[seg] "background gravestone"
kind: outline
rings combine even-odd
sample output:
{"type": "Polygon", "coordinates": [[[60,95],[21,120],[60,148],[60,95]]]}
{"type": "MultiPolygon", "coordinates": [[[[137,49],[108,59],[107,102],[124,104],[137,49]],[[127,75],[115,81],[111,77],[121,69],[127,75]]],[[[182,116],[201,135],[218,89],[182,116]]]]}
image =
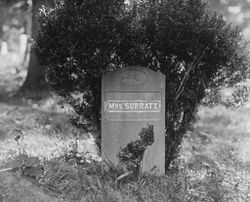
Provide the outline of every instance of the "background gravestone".
{"type": "Polygon", "coordinates": [[[102,79],[102,157],[111,161],[116,165],[118,162],[117,153],[130,142],[140,138],[138,135],[142,128],[147,126],[149,124],[154,126],[154,143],[146,149],[144,156],[142,171],[149,171],[153,168],[156,167],[160,174],[164,174],[165,170],[165,76],[159,71],[156,72],[147,68],[141,67],[127,67],[104,75],[102,79]]]}

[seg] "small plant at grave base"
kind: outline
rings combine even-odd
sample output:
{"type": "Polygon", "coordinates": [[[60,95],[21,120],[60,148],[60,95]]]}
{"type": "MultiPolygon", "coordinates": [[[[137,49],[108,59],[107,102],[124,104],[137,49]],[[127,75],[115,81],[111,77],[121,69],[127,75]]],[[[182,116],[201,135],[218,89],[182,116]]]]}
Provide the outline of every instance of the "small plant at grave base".
{"type": "Polygon", "coordinates": [[[206,90],[217,88],[221,86],[232,86],[247,78],[249,64],[247,48],[240,30],[226,23],[222,16],[216,13],[210,13],[207,4],[202,0],[173,0],[155,1],[149,0],[139,1],[132,7],[125,4],[123,0],[101,1],[84,0],[80,1],[70,0],[59,0],[52,9],[43,7],[40,11],[39,20],[41,29],[33,45],[33,50],[39,62],[47,67],[47,79],[52,88],[59,94],[65,97],[75,109],[76,113],[87,119],[100,134],[101,124],[101,80],[103,74],[129,66],[142,66],[155,70],[160,70],[166,77],[165,125],[166,129],[165,144],[165,164],[167,170],[172,161],[177,158],[184,135],[188,130],[192,129],[192,125],[196,121],[197,107],[206,95],[206,90]],[[78,93],[82,95],[81,103],[74,98],[73,93],[78,93]]]}
{"type": "Polygon", "coordinates": [[[141,165],[143,158],[144,153],[147,147],[153,144],[154,140],[154,138],[153,125],[149,125],[145,128],[142,128],[141,132],[139,134],[140,139],[133,141],[129,143],[123,148],[121,150],[117,155],[120,163],[125,166],[126,169],[134,172],[135,176],[139,176],[141,168],[141,165]]]}
{"type": "Polygon", "coordinates": [[[79,166],[83,166],[87,163],[88,164],[94,160],[95,159],[96,161],[95,157],[88,152],[79,152],[78,147],[78,140],[76,137],[75,139],[64,152],[64,153],[61,157],[62,159],[71,165],[75,167],[79,166]]]}

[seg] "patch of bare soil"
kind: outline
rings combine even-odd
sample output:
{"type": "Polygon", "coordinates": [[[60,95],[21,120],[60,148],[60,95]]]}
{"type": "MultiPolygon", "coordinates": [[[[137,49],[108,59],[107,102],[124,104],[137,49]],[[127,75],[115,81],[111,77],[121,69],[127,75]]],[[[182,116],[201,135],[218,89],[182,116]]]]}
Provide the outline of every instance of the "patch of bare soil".
{"type": "Polygon", "coordinates": [[[48,160],[62,156],[77,142],[77,149],[79,153],[84,154],[88,153],[89,154],[97,157],[97,149],[95,144],[94,135],[79,128],[78,128],[70,122],[70,116],[71,110],[68,105],[61,109],[58,98],[54,97],[51,97],[37,102],[29,101],[23,102],[19,106],[17,101],[15,104],[1,103],[0,106],[0,144],[0,201],[18,202],[19,201],[30,201],[34,202],[39,201],[44,201],[48,202],[53,201],[60,201],[60,199],[56,199],[52,194],[38,184],[36,179],[37,175],[36,170],[30,171],[26,169],[22,169],[22,165],[34,169],[33,162],[28,164],[22,160],[16,160],[21,156],[27,158],[28,160],[36,158],[40,161],[48,160]],[[18,172],[13,172],[13,170],[18,170],[18,172]]]}
{"type": "Polygon", "coordinates": [[[24,202],[22,201],[29,202],[38,202],[42,201],[46,202],[61,201],[63,201],[57,198],[45,191],[43,187],[39,186],[36,182],[36,181],[30,178],[21,176],[13,175],[15,174],[5,171],[4,172],[0,172],[0,201],[9,202],[24,202]]]}

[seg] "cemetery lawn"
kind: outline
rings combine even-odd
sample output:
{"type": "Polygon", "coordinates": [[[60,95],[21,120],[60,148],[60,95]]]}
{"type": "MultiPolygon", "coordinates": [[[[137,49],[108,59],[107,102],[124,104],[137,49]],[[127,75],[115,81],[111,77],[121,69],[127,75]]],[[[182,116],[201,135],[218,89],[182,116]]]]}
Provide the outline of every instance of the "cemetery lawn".
{"type": "Polygon", "coordinates": [[[7,97],[20,86],[25,77],[25,72],[15,73],[12,68],[5,68],[1,71],[0,90],[0,185],[0,202],[14,202],[23,201],[27,202],[88,201],[133,201],[169,201],[178,202],[223,201],[227,202],[250,201],[250,109],[244,107],[235,111],[231,111],[219,106],[209,109],[201,106],[199,110],[199,119],[192,132],[187,133],[186,138],[183,143],[180,156],[167,175],[158,177],[150,175],[142,176],[137,180],[133,179],[129,176],[123,175],[125,172],[118,168],[113,167],[111,172],[103,172],[99,163],[83,164],[79,155],[92,157],[98,160],[94,137],[95,133],[87,133],[74,126],[70,121],[71,108],[67,105],[62,109],[63,100],[53,95],[38,101],[33,101],[22,98],[11,100],[7,97]],[[20,172],[22,164],[27,164],[28,169],[20,172]],[[77,149],[75,142],[78,137],[77,149]],[[7,171],[3,169],[14,169],[7,171]]]}
{"type": "Polygon", "coordinates": [[[77,149],[79,154],[91,156],[97,160],[97,149],[94,142],[94,134],[84,132],[70,123],[67,108],[61,109],[58,104],[61,100],[55,96],[38,102],[26,101],[5,102],[0,104],[0,183],[0,197],[6,201],[88,201],[199,201],[250,201],[250,128],[249,109],[243,108],[236,111],[231,111],[219,106],[212,108],[200,107],[199,112],[200,119],[195,126],[194,131],[188,133],[181,150],[181,155],[166,176],[143,175],[136,181],[129,176],[122,176],[125,172],[118,168],[113,167],[112,172],[102,171],[99,163],[86,164],[78,162],[78,166],[75,166],[77,153],[66,161],[64,157],[74,150],[76,136],[79,140],[77,149]],[[32,162],[35,158],[43,167],[43,172],[39,173],[34,172],[18,173],[18,167],[24,162],[32,162]],[[2,171],[7,168],[15,168],[15,171],[2,171]]]}

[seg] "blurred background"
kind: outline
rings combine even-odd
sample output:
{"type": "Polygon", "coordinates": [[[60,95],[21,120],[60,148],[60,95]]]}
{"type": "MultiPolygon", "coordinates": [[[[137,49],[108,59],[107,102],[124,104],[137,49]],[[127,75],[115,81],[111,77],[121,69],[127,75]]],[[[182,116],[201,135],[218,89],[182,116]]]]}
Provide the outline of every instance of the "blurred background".
{"type": "MultiPolygon", "coordinates": [[[[14,92],[22,86],[25,80],[27,76],[28,68],[32,64],[34,65],[30,59],[30,50],[32,34],[36,35],[38,22],[36,20],[36,16],[39,11],[40,4],[50,4],[49,1],[43,0],[0,0],[0,91],[2,95],[6,93],[9,95],[14,94],[14,92]]],[[[250,0],[209,0],[208,3],[210,11],[221,13],[226,20],[234,25],[239,27],[245,40],[250,40],[250,0]]],[[[37,84],[40,79],[34,72],[32,77],[33,77],[37,84]]],[[[42,74],[39,67],[33,70],[38,74],[42,74]]],[[[43,88],[43,85],[38,85],[37,88],[43,88]]],[[[34,86],[32,80],[30,86],[34,86]]],[[[133,4],[134,0],[129,2],[133,4]]],[[[28,80],[32,79],[27,78],[28,80]]]]}
{"type": "Polygon", "coordinates": [[[17,1],[0,1],[0,76],[1,74],[0,84],[1,92],[12,92],[18,89],[22,84],[26,76],[29,61],[30,49],[30,45],[29,41],[31,38],[32,16],[32,1],[21,1],[15,0],[17,1]]]}

